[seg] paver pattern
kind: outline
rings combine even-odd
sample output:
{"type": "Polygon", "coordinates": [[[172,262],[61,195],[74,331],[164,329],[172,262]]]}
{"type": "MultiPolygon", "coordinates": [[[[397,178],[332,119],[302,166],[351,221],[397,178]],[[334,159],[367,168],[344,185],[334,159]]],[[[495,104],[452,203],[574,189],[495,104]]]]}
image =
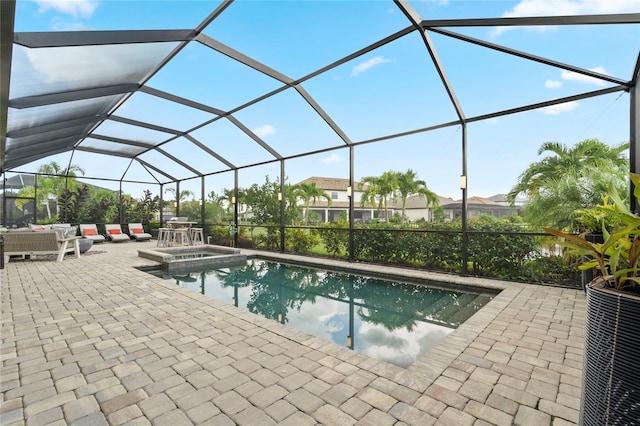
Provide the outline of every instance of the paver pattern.
{"type": "MultiPolygon", "coordinates": [[[[405,271],[409,276],[505,289],[497,297],[412,366],[405,369],[374,359],[177,286],[134,268],[153,264],[137,256],[137,249],[154,247],[155,242],[96,245],[80,260],[68,256],[60,263],[50,260],[11,260],[1,272],[1,382],[0,423],[4,425],[274,425],[504,425],[565,426],[578,423],[581,380],[585,299],[582,291],[471,278],[444,276],[418,271],[405,271]]],[[[384,267],[320,260],[320,264],[357,266],[368,271],[390,271],[384,267]]]]}

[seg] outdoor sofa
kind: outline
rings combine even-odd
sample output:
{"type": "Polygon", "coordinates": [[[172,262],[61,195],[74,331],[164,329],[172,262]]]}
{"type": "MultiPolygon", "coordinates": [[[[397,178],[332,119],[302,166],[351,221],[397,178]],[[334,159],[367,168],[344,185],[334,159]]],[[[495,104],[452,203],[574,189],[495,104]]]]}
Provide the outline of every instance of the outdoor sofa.
{"type": "Polygon", "coordinates": [[[4,254],[4,264],[8,263],[10,256],[57,255],[57,261],[62,261],[66,253],[75,253],[76,257],[80,257],[79,237],[75,236],[65,236],[65,229],[47,229],[40,231],[34,231],[28,228],[17,230],[9,230],[1,234],[4,240],[3,248],[4,254]]]}

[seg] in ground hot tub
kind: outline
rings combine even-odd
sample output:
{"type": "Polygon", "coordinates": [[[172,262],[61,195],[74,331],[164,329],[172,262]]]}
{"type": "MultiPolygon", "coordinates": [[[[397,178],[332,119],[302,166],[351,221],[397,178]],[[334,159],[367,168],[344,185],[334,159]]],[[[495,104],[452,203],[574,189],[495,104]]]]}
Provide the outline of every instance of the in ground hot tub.
{"type": "Polygon", "coordinates": [[[241,265],[246,264],[246,255],[241,255],[239,249],[221,246],[207,245],[194,246],[150,249],[142,249],[138,250],[138,256],[155,261],[161,264],[163,270],[172,271],[177,271],[187,269],[211,267],[218,268],[241,265]]]}

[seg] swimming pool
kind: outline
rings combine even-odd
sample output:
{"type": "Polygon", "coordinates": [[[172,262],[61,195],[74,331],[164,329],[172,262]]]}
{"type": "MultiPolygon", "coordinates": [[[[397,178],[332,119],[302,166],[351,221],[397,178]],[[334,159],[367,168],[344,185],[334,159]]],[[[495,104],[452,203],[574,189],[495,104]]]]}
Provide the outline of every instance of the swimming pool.
{"type": "Polygon", "coordinates": [[[181,286],[274,320],[291,327],[350,348],[367,355],[403,367],[409,366],[493,298],[497,292],[475,288],[448,288],[442,284],[432,283],[420,285],[352,274],[344,272],[324,270],[250,258],[244,266],[211,269],[189,272],[172,273],[165,271],[149,271],[155,275],[181,286]]]}

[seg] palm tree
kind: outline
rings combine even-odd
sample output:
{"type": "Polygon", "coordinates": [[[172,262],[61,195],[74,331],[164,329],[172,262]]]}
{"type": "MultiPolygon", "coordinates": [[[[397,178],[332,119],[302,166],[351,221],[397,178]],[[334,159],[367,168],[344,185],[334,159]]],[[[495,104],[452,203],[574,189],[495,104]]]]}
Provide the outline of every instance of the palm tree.
{"type": "Polygon", "coordinates": [[[226,207],[224,208],[226,212],[227,213],[231,213],[233,205],[233,200],[235,196],[235,194],[234,189],[229,189],[223,188],[221,194],[217,197],[217,201],[220,205],[222,203],[220,202],[225,202],[226,207]]]}
{"type": "Polygon", "coordinates": [[[397,191],[400,197],[402,205],[402,213],[401,222],[403,225],[405,221],[406,201],[409,196],[421,194],[426,198],[426,207],[435,206],[439,205],[438,197],[435,193],[428,189],[425,181],[417,179],[417,173],[410,169],[403,173],[397,172],[396,177],[397,191]]]}
{"type": "Polygon", "coordinates": [[[298,184],[294,186],[294,191],[296,198],[300,198],[304,203],[304,223],[308,225],[309,223],[309,216],[310,204],[311,202],[315,203],[321,198],[325,198],[330,206],[331,202],[331,198],[329,194],[323,190],[317,187],[315,182],[304,182],[298,184]]]}
{"type": "MultiPolygon", "coordinates": [[[[37,189],[37,197],[36,206],[45,205],[47,212],[47,218],[52,219],[51,210],[49,204],[49,200],[55,200],[55,203],[67,188],[71,193],[78,188],[79,184],[75,178],[77,174],[84,175],[84,169],[76,165],[71,165],[64,169],[55,161],[40,165],[37,171],[37,177],[36,181],[37,189]]],[[[19,191],[19,195],[23,197],[33,197],[36,191],[33,187],[24,187],[19,191]]]]}
{"type": "Polygon", "coordinates": [[[195,197],[194,193],[190,190],[183,190],[179,192],[180,193],[176,195],[176,189],[173,187],[169,187],[165,189],[165,193],[171,193],[173,196],[174,200],[178,202],[182,202],[186,200],[188,196],[193,198],[195,197]]]}
{"type": "Polygon", "coordinates": [[[380,176],[369,176],[362,178],[359,187],[363,190],[365,183],[367,186],[362,193],[361,198],[361,202],[363,206],[368,204],[373,206],[378,205],[378,210],[385,210],[385,219],[388,219],[388,210],[387,206],[389,200],[395,200],[396,196],[397,182],[397,172],[386,171],[380,176]]]}
{"type": "Polygon", "coordinates": [[[625,155],[630,143],[624,143],[614,146],[607,145],[597,139],[585,139],[572,147],[556,142],[546,142],[538,149],[538,154],[551,153],[541,160],[530,165],[520,176],[516,184],[506,197],[513,204],[518,195],[525,194],[529,200],[524,212],[530,223],[562,229],[571,229],[574,225],[573,210],[592,207],[599,204],[612,185],[617,188],[625,188],[629,166],[629,160],[625,155]]]}

